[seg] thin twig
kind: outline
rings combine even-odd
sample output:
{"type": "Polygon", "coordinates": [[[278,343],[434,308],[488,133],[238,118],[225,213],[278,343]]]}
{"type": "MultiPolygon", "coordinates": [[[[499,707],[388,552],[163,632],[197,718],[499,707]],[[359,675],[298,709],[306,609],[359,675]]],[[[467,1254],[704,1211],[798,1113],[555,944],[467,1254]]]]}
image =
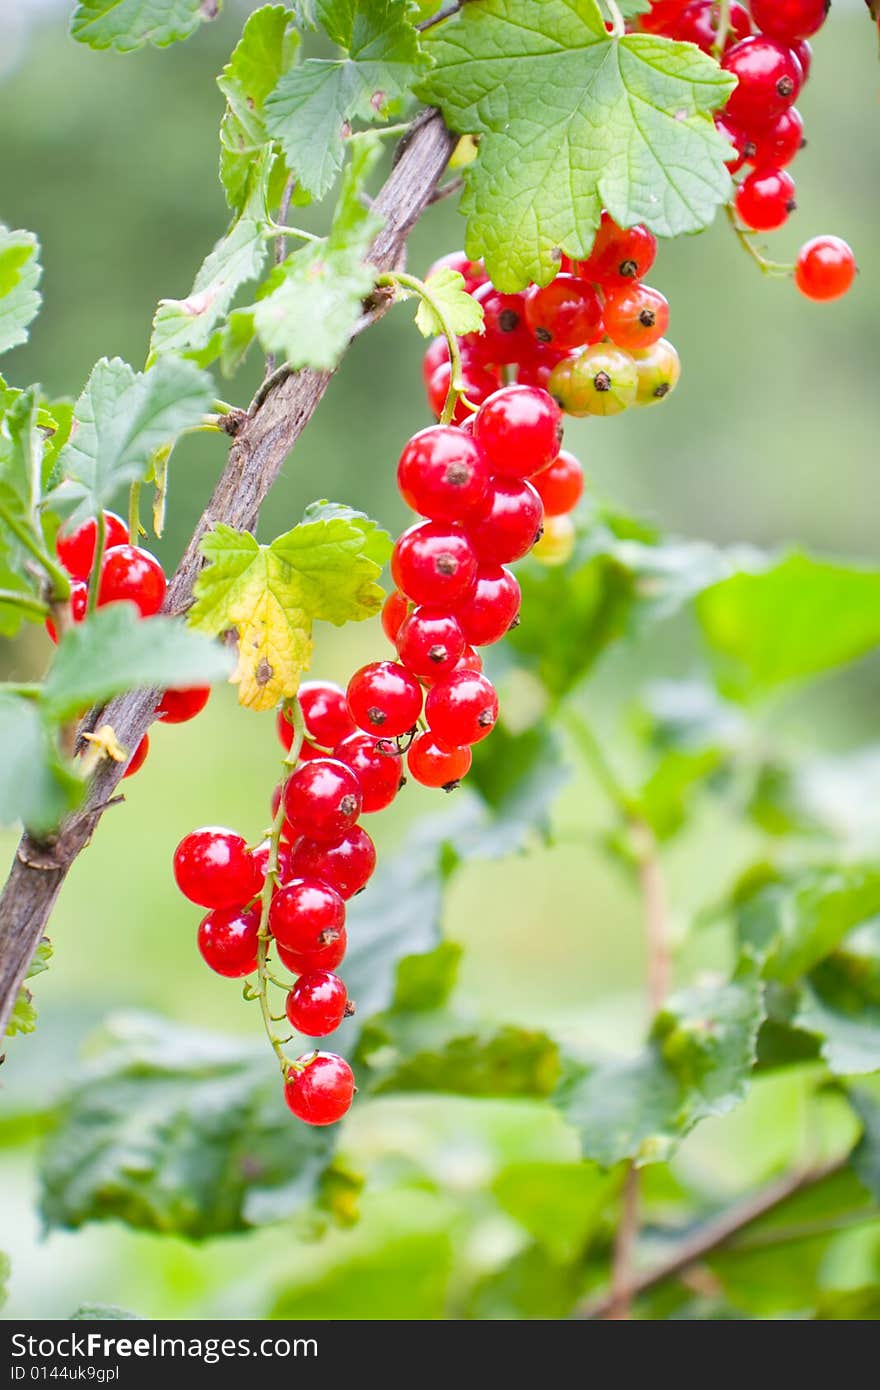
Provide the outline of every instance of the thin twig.
{"type": "Polygon", "coordinates": [[[423,32],[431,28],[452,17],[459,12],[467,0],[457,0],[457,2],[450,4],[441,10],[435,15],[416,24],[415,28],[423,32]]]}
{"type": "Polygon", "coordinates": [[[430,206],[436,204],[460,192],[464,186],[464,180],[462,176],[458,176],[446,181],[433,192],[429,201],[430,206]]]}

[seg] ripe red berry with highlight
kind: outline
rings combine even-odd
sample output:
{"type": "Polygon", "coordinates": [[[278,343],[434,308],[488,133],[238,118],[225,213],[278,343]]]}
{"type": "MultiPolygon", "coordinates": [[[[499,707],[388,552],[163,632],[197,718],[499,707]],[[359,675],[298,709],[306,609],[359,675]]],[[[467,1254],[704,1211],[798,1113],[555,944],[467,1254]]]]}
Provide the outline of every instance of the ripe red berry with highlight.
{"type": "Polygon", "coordinates": [[[795,283],[803,296],[816,301],[829,301],[845,295],[853,284],[857,269],[854,254],[846,242],[835,236],[820,236],[809,241],[800,249],[795,268],[795,283]]]}
{"type": "Polygon", "coordinates": [[[797,59],[792,52],[772,39],[761,36],[750,36],[727,51],[721,66],[738,78],[738,83],[727,103],[726,114],[749,132],[766,124],[795,102],[802,84],[802,71],[797,59]]]}
{"type": "Polygon", "coordinates": [[[480,673],[483,669],[483,663],[481,655],[474,647],[470,646],[465,649],[455,671],[468,670],[480,673]]]}
{"type": "Polygon", "coordinates": [[[149,734],[144,734],[131,757],[125,770],[122,775],[123,780],[136,774],[144,764],[148,755],[150,744],[149,734]]]}
{"type": "Polygon", "coordinates": [[[327,949],[333,954],[345,923],[345,907],[342,897],[327,884],[316,879],[294,878],[280,888],[273,897],[268,918],[269,928],[278,945],[288,951],[298,954],[314,955],[327,949]]]}
{"type": "Polygon", "coordinates": [[[407,733],[416,723],[422,709],[422,690],[414,676],[399,663],[388,661],[377,661],[364,666],[353,675],[349,683],[347,694],[349,710],[356,725],[364,731],[384,738],[393,739],[407,733]]]}
{"type": "Polygon", "coordinates": [[[689,4],[692,0],[652,0],[648,13],[639,16],[640,27],[646,32],[667,35],[681,13],[689,4]]]}
{"type": "Polygon", "coordinates": [[[258,890],[259,878],[257,867],[243,837],[224,827],[204,827],[190,833],[181,840],[175,852],[173,866],[176,883],[182,893],[192,902],[208,908],[240,907],[249,902],[258,890]]]}
{"type": "Polygon", "coordinates": [[[128,544],[122,544],[105,551],[98,589],[98,607],[119,601],[128,601],[134,603],[144,618],[160,612],[166,592],[166,579],[160,563],[151,553],[140,547],[128,544]]]}
{"type": "Polygon", "coordinates": [[[482,335],[469,335],[467,341],[479,355],[480,360],[497,366],[513,364],[528,354],[531,343],[531,339],[525,319],[525,303],[523,294],[502,294],[489,282],[480,287],[474,295],[474,299],[482,306],[484,315],[484,329],[482,335]]]}
{"type": "Polygon", "coordinates": [[[398,653],[403,664],[417,679],[433,683],[449,674],[455,667],[465,648],[466,642],[456,617],[440,610],[418,606],[403,623],[398,636],[398,653]]]}
{"type": "MultiPolygon", "coordinates": [[[[77,624],[83,621],[86,617],[88,605],[88,584],[84,581],[75,580],[71,583],[68,604],[68,609],[71,623],[77,624]]],[[[58,639],[56,627],[52,617],[46,619],[45,624],[46,630],[52,642],[57,644],[58,639]]]]}
{"type": "Polygon", "coordinates": [[[290,849],[289,858],[290,875],[319,880],[331,887],[346,901],[362,890],[374,872],[376,861],[376,852],[372,839],[362,827],[356,826],[339,841],[327,844],[304,837],[299,838],[290,849]]]}
{"type": "Polygon", "coordinates": [[[308,1037],[323,1037],[335,1031],[346,1016],[355,1012],[349,1005],[346,987],[338,976],[328,971],[314,971],[301,975],[287,996],[285,1009],[288,1020],[296,1031],[308,1037]]]}
{"type": "Polygon", "coordinates": [[[198,948],[207,965],[218,974],[227,978],[241,978],[257,970],[257,956],[259,940],[260,913],[257,908],[247,909],[233,907],[211,911],[200,923],[197,935],[198,948]]]}
{"type": "Polygon", "coordinates": [[[658,291],[644,284],[636,284],[617,291],[608,297],[605,307],[606,332],[615,345],[628,351],[641,350],[649,347],[665,334],[669,321],[669,305],[665,297],[658,291]]]}
{"type": "Polygon", "coordinates": [[[803,120],[795,106],[779,114],[764,130],[756,131],[750,144],[749,161],[759,168],[782,168],[791,163],[805,144],[803,120]]]}
{"type": "Polygon", "coordinates": [[[463,529],[455,524],[429,521],[416,524],[399,537],[392,552],[391,569],[395,584],[415,604],[442,607],[450,606],[465,596],[472,588],[476,573],[477,561],[472,543],[463,529]]]}
{"type": "Polygon", "coordinates": [[[316,970],[324,970],[335,971],[344,959],[347,948],[347,934],[344,925],[336,934],[328,932],[326,942],[312,951],[297,951],[276,943],[276,949],[279,960],[293,974],[300,975],[316,970]]]}
{"type": "Polygon", "coordinates": [[[478,572],[475,589],[470,597],[456,609],[456,615],[463,640],[476,648],[499,641],[518,620],[521,602],[520,585],[510,570],[500,566],[482,566],[478,572]]]}
{"type": "Polygon", "coordinates": [[[474,427],[475,438],[485,453],[492,474],[522,478],[528,478],[551,462],[558,455],[562,434],[561,412],[557,403],[546,391],[530,386],[513,385],[500,389],[483,404],[477,414],[474,427]]]}
{"type": "Polygon", "coordinates": [[[592,284],[572,274],[560,273],[549,285],[542,287],[532,286],[525,296],[525,316],[529,329],[539,343],[564,351],[600,341],[603,333],[602,301],[592,284]]]}
{"type": "Polygon", "coordinates": [[[177,690],[166,690],[156,708],[156,715],[159,720],[167,724],[178,724],[186,722],[195,717],[205,708],[210,696],[210,687],[193,687],[177,690]]]}
{"type": "Polygon", "coordinates": [[[349,766],[357,775],[362,791],[364,814],[380,811],[392,803],[402,784],[402,762],[395,743],[387,738],[376,739],[365,733],[355,733],[341,741],[334,750],[334,757],[349,766]]]}
{"type": "Polygon", "coordinates": [[[786,44],[792,44],[796,41],[806,39],[817,32],[825,22],[830,9],[830,0],[751,0],[752,13],[756,25],[764,33],[786,44]]]}
{"type": "Polygon", "coordinates": [[[304,1069],[291,1071],[285,1084],[284,1091],[286,1103],[297,1118],[311,1125],[320,1126],[332,1124],[343,1118],[350,1108],[355,1090],[354,1077],[350,1067],[344,1059],[332,1053],[308,1054],[299,1059],[304,1069]]]}
{"type": "Polygon", "coordinates": [[[469,747],[448,748],[439,742],[429,730],[417,736],[407,753],[407,766],[414,780],[426,787],[450,791],[456,788],[470,770],[472,755],[469,747]]]}
{"type": "MultiPolygon", "coordinates": [[[[525,480],[499,477],[493,480],[485,508],[473,525],[470,533],[472,545],[480,564],[505,564],[514,562],[527,554],[540,536],[543,522],[543,507],[539,496],[533,485],[525,480]]],[[[463,595],[458,602],[465,602],[467,595],[463,595]]]]}
{"type": "Polygon", "coordinates": [[[483,452],[474,439],[454,426],[435,425],[419,432],[407,442],[398,462],[397,481],[403,499],[411,509],[432,520],[460,521],[481,504],[488,490],[489,472],[483,452]]]}
{"type": "Polygon", "coordinates": [[[496,723],[498,715],[498,696],[490,681],[483,675],[466,670],[456,672],[446,681],[433,686],[427,696],[425,712],[430,729],[436,739],[450,748],[472,745],[487,737],[496,723]]]}
{"type": "Polygon", "coordinates": [[[802,85],[806,83],[811,73],[813,52],[808,39],[800,39],[789,45],[800,66],[802,73],[802,85]]]}
{"type": "Polygon", "coordinates": [[[297,833],[327,842],[334,841],[345,834],[355,825],[362,808],[362,790],[359,780],[350,767],[334,758],[320,757],[304,763],[293,772],[285,785],[283,796],[286,818],[297,833]]]}
{"type": "MultiPolygon", "coordinates": [[[[270,850],[270,843],[268,839],[251,852],[258,875],[258,891],[262,890],[268,870],[270,850]]],[[[281,841],[278,847],[277,872],[277,883],[282,884],[294,876],[291,866],[291,846],[281,841]]]]}
{"type": "MultiPolygon", "coordinates": [[[[56,539],[56,553],[60,562],[73,578],[88,581],[93,566],[97,537],[97,523],[94,518],[90,518],[67,535],[62,531],[56,539]]],[[[104,510],[105,538],[104,551],[129,543],[129,531],[125,522],[117,514],[104,510]]]]}
{"type": "Polygon", "coordinates": [[[656,258],[657,242],[652,233],[641,224],[628,229],[621,229],[607,213],[603,212],[592,250],[588,259],[579,265],[579,275],[596,283],[608,292],[643,278],[651,268],[656,258]]]}
{"type": "Polygon", "coordinates": [[[472,294],[489,280],[482,261],[469,259],[463,251],[453,251],[441,257],[432,263],[425,275],[425,280],[444,269],[456,271],[461,274],[465,282],[465,289],[467,293],[472,294]]]}
{"type": "MultiPolygon", "coordinates": [[[[716,0],[693,0],[681,13],[668,32],[669,37],[680,41],[693,43],[709,54],[713,54],[718,35],[720,16],[720,7],[716,0]]],[[[751,34],[752,26],[748,11],[740,4],[733,2],[729,8],[729,29],[723,52],[728,51],[733,45],[751,34]]]]}
{"type": "MultiPolygon", "coordinates": [[[[464,394],[473,405],[478,405],[488,398],[500,386],[500,378],[498,374],[473,362],[463,360],[462,379],[464,394]]],[[[427,390],[429,408],[438,419],[442,414],[448,395],[451,373],[448,360],[437,368],[430,379],[427,390]]],[[[453,423],[460,426],[467,422],[473,411],[459,398],[454,410],[453,423]]]]}
{"type": "Polygon", "coordinates": [[[556,460],[546,469],[534,477],[533,484],[541,499],[545,516],[554,516],[566,514],[572,511],[580,500],[584,487],[584,478],[583,469],[577,458],[567,450],[561,450],[556,460]]]}
{"type": "MultiPolygon", "coordinates": [[[[298,697],[308,738],[314,743],[329,749],[354,730],[355,726],[348,708],[346,693],[341,686],[329,681],[316,680],[303,682],[298,689],[298,697]]],[[[282,709],[279,713],[277,726],[279,737],[284,747],[289,751],[293,741],[293,727],[282,709]]],[[[305,756],[316,756],[310,749],[305,756]]]]}
{"type": "Polygon", "coordinates": [[[754,156],[756,146],[754,140],[746,134],[744,130],[733,122],[723,113],[717,113],[714,119],[717,129],[732,147],[730,154],[725,160],[730,173],[734,174],[740,171],[748,160],[754,156]]]}
{"type": "Polygon", "coordinates": [[[736,211],[746,226],[757,231],[770,231],[781,227],[796,208],[794,179],[784,170],[768,169],[757,169],[737,187],[735,198],[736,211]]]}
{"type": "Polygon", "coordinates": [[[408,614],[410,605],[406,595],[398,590],[393,590],[386,598],[382,608],[381,619],[383,630],[389,641],[395,646],[400,628],[408,614]]]}

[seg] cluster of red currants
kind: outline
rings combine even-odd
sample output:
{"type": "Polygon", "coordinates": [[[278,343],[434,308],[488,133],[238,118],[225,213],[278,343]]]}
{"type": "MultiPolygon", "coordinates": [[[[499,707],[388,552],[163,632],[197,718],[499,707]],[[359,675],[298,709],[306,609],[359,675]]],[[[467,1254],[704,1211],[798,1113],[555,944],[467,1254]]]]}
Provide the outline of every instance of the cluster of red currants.
{"type": "MultiPolygon", "coordinates": [[[[795,209],[795,184],[788,168],[805,144],[803,119],[794,104],[809,76],[813,53],[808,39],[818,32],[827,18],[831,0],[751,0],[750,10],[732,0],[728,7],[726,35],[719,34],[723,7],[714,0],[657,0],[640,20],[642,29],[693,44],[719,57],[722,68],[737,77],[737,85],[715,123],[733,147],[730,165],[733,175],[746,170],[736,189],[734,205],[741,223],[752,231],[769,232],[782,226],[795,209]]],[[[831,300],[848,292],[857,271],[853,254],[847,243],[832,235],[814,238],[801,248],[794,269],[795,284],[807,299],[831,300]]]]}
{"type": "MultiPolygon", "coordinates": [[[[578,263],[562,256],[559,272],[547,286],[532,285],[522,293],[502,293],[493,286],[480,262],[471,261],[459,251],[433,264],[427,278],[442,268],[456,269],[464,278],[466,289],[483,308],[483,330],[459,340],[466,400],[479,405],[507,379],[547,389],[566,413],[577,417],[616,415],[631,405],[657,405],[675,388],[681,372],[677,350],[663,336],[669,324],[669,305],[663,294],[642,282],[657,256],[657,239],[642,225],[622,230],[605,212],[589,258],[578,263]]],[[[445,338],[436,338],[426,351],[423,372],[430,407],[439,418],[449,390],[451,367],[445,338]]],[[[459,401],[454,419],[466,426],[469,412],[465,401],[459,401]]]]}
{"type": "MultiPolygon", "coordinates": [[[[105,543],[98,579],[96,608],[123,601],[133,603],[143,618],[153,616],[161,610],[167,588],[166,577],[159,561],[147,550],[131,544],[128,527],[117,514],[104,511],[105,543]]],[[[91,517],[73,531],[59,533],[56,542],[56,555],[71,579],[68,614],[71,624],[82,623],[88,611],[89,589],[98,538],[97,521],[91,517]]],[[[165,691],[156,708],[156,718],[166,724],[183,723],[196,716],[206,705],[210,694],[210,687],[194,687],[185,689],[165,691]]],[[[149,752],[149,735],[145,734],[129,760],[123,777],[129,777],[141,768],[149,752]]],[[[48,617],[45,628],[54,644],[58,639],[55,623],[48,617]]]]}
{"type": "MultiPolygon", "coordinates": [[[[551,396],[537,385],[513,384],[494,391],[467,423],[429,426],[407,442],[398,464],[398,481],[403,498],[422,518],[399,537],[390,563],[396,587],[385,602],[381,621],[398,659],[374,661],[354,673],[346,690],[325,681],[306,681],[297,694],[304,732],[298,743],[286,705],[278,715],[278,735],[295,767],[273,796],[278,862],[270,865],[272,840],[252,849],[232,830],[208,826],[184,837],[173,860],[177,884],[188,899],[210,910],[198,929],[198,945],[207,964],[224,977],[243,977],[265,968],[270,949],[296,980],[286,987],[285,1015],[297,1033],[316,1039],[332,1033],[353,1009],[337,970],[346,952],[345,901],[364,888],[376,865],[375,847],[358,819],[389,806],[403,784],[402,763],[415,782],[451,791],[471,768],[471,747],[490,733],[498,716],[498,696],[483,672],[478,648],[500,640],[518,619],[521,589],[508,565],[526,555],[540,535],[544,513],[563,516],[575,506],[583,490],[583,470],[575,458],[561,449],[561,411],[551,396]],[[268,912],[264,914],[266,874],[272,875],[268,912]]],[[[331,1124],[347,1113],[355,1083],[347,1061],[333,1053],[314,1051],[284,1065],[286,1101],[296,1117],[313,1124],[331,1124]]]]}

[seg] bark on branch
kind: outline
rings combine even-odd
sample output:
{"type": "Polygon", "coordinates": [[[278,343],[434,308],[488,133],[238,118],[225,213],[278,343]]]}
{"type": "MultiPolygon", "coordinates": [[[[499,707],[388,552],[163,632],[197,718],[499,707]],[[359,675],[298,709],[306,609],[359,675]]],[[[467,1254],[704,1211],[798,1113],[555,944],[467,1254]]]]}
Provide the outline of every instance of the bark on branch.
{"type": "MultiPolygon", "coordinates": [[[[249,413],[239,421],[226,466],[169,585],[165,611],[181,614],[188,607],[201,562],[198,549],[201,538],[218,521],[242,530],[254,528],[261,505],[291,450],[316,409],[333,374],[308,370],[278,374],[267,391],[259,393],[249,413]]],[[[0,897],[0,1036],[1,1040],[17,993],[70,867],[88,843],[120,780],[121,766],[107,761],[96,773],[83,806],[65,821],[51,845],[39,845],[25,834],[19,844],[10,874],[0,897]]],[[[381,271],[399,265],[409,233],[433,196],[454,144],[438,112],[432,112],[416,123],[373,207],[386,219],[368,258],[381,271]]],[[[124,747],[135,748],[152,721],[158,692],[142,691],[114,700],[101,717],[111,723],[124,747]]],[[[377,302],[370,317],[379,317],[390,301],[377,302]]]]}

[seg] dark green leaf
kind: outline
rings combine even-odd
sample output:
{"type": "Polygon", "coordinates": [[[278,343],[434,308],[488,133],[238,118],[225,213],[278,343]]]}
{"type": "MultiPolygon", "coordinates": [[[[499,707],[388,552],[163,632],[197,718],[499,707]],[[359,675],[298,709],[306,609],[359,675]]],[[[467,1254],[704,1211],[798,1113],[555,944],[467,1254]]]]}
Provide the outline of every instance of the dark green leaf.
{"type": "Polygon", "coordinates": [[[836,1075],[864,1074],[880,1070],[880,922],[874,921],[851,933],[840,948],[827,957],[812,973],[808,987],[804,989],[794,1022],[798,1028],[818,1038],[821,1055],[836,1075]]]}
{"type": "Polygon", "coordinates": [[[850,1165],[862,1184],[880,1204],[880,1097],[876,1088],[869,1090],[867,1086],[854,1086],[847,1088],[847,1098],[855,1110],[862,1124],[862,1134],[850,1157],[850,1165]]]}
{"type": "Polygon", "coordinates": [[[42,1212],[49,1226],[75,1228],[95,1220],[120,1220],[135,1228],[196,1238],[239,1231],[260,1219],[259,1203],[283,1192],[285,1212],[310,1201],[336,1142],[333,1132],[296,1123],[284,1103],[277,1068],[264,1047],[248,1049],[240,1041],[175,1027],[157,1018],[129,1017],[111,1021],[100,1052],[82,1070],[80,1079],[68,1094],[57,1129],[51,1134],[41,1163],[42,1212]]]}
{"type": "Polygon", "coordinates": [[[216,682],[228,677],[234,665],[232,654],[218,643],[187,627],[183,620],[164,617],[141,618],[133,604],[117,603],[96,611],[87,620],[70,628],[61,640],[45,686],[44,703],[50,717],[60,721],[123,692],[141,688],[179,688],[216,682]]]}
{"type": "Polygon", "coordinates": [[[393,1003],[394,1012],[413,1012],[438,1009],[446,1003],[454,987],[462,954],[462,947],[455,942],[442,942],[434,950],[423,954],[402,957],[397,968],[397,980],[393,1003]]]}
{"type": "Polygon", "coordinates": [[[552,1092],[559,1078],[558,1048],[546,1034],[513,1026],[474,1026],[455,1014],[440,1012],[410,1015],[391,1013],[372,1019],[363,1032],[357,1056],[367,1069],[367,1084],[373,1093],[404,1092],[437,1092],[473,1096],[547,1096],[552,1092]]]}
{"type": "Polygon", "coordinates": [[[880,912],[880,865],[869,864],[839,867],[812,867],[793,871],[773,882],[757,885],[756,891],[740,898],[736,906],[737,929],[741,945],[762,963],[766,978],[791,984],[808,972],[834,949],[852,929],[880,912]]]}

